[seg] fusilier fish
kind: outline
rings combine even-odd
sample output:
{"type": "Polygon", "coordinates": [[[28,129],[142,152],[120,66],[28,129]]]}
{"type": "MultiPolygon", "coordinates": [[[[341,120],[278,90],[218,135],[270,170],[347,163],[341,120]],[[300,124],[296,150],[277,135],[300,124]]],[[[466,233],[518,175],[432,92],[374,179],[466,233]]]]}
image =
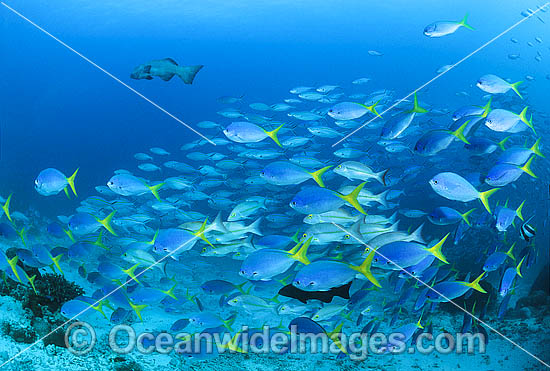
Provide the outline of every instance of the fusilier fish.
{"type": "Polygon", "coordinates": [[[455,33],[461,26],[470,30],[475,30],[467,22],[467,13],[461,21],[441,21],[435,22],[425,27],[424,31],[424,35],[433,38],[435,38],[444,36],[455,33]]]}

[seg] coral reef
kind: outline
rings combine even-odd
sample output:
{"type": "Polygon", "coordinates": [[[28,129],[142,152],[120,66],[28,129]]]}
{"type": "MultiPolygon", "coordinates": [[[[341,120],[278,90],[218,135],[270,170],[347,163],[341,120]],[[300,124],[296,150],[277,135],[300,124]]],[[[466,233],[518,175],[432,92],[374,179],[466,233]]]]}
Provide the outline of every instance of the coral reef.
{"type": "Polygon", "coordinates": [[[30,344],[35,342],[37,338],[37,334],[32,327],[25,327],[13,322],[3,322],[0,327],[1,333],[10,337],[17,342],[21,343],[30,344]]]}
{"type": "Polygon", "coordinates": [[[84,290],[76,284],[65,279],[64,276],[57,274],[44,274],[35,280],[36,293],[32,287],[28,287],[17,283],[4,277],[0,284],[0,294],[14,297],[17,300],[22,302],[23,308],[30,310],[35,317],[43,317],[49,314],[55,314],[65,302],[83,294],[84,290]]]}

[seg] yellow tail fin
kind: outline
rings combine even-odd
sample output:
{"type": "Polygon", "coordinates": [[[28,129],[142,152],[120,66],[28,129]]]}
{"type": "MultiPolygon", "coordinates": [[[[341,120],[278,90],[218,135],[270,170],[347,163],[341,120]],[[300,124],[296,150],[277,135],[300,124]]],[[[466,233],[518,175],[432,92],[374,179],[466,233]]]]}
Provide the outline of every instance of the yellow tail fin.
{"type": "Polygon", "coordinates": [[[524,200],[516,210],[516,214],[523,222],[524,220],[524,218],[522,214],[522,209],[526,201],[524,200]]]}
{"type": "Polygon", "coordinates": [[[25,275],[27,279],[31,285],[35,294],[37,294],[37,293],[34,282],[36,278],[36,275],[29,277],[27,273],[25,271],[25,275]]]}
{"type": "Polygon", "coordinates": [[[103,230],[100,230],[100,232],[95,242],[92,243],[92,244],[101,248],[105,250],[110,250],[110,249],[106,247],[102,240],[103,232],[103,230]]]}
{"type": "Polygon", "coordinates": [[[316,171],[309,173],[312,177],[317,183],[320,187],[325,187],[324,183],[322,179],[322,175],[329,169],[333,166],[327,166],[316,171]]]}
{"type": "Polygon", "coordinates": [[[510,139],[510,136],[505,137],[502,141],[498,142],[498,146],[500,147],[502,151],[505,151],[506,150],[505,146],[504,146],[506,142],[510,139]]]}
{"type": "Polygon", "coordinates": [[[241,334],[240,332],[239,332],[234,335],[232,339],[225,344],[222,344],[221,347],[232,351],[242,353],[246,353],[245,351],[238,346],[238,341],[241,334]]]}
{"type": "Polygon", "coordinates": [[[63,229],[63,230],[65,233],[70,239],[73,243],[76,242],[76,241],[73,235],[71,230],[69,229],[63,229]]]}
{"type": "Polygon", "coordinates": [[[516,268],[516,271],[519,277],[523,278],[521,271],[521,267],[523,262],[525,258],[525,256],[524,256],[519,263],[516,268]]]}
{"type": "Polygon", "coordinates": [[[429,111],[419,106],[416,91],[414,94],[414,98],[413,109],[409,110],[408,113],[425,113],[429,111]]]}
{"type": "Polygon", "coordinates": [[[539,145],[541,140],[541,138],[538,138],[537,140],[530,149],[534,154],[540,157],[546,158],[545,157],[542,153],[541,153],[539,145]]]}
{"type": "Polygon", "coordinates": [[[377,112],[375,108],[378,104],[380,101],[379,99],[378,101],[374,103],[374,104],[370,106],[366,106],[365,104],[360,104],[360,105],[368,110],[372,113],[376,115],[377,117],[381,118],[382,116],[377,112]]]}
{"type": "Polygon", "coordinates": [[[518,88],[519,85],[523,83],[523,81],[518,81],[518,82],[511,84],[510,85],[510,86],[515,93],[522,99],[523,99],[522,95],[520,93],[517,88],[518,88]]]}
{"type": "Polygon", "coordinates": [[[463,124],[456,130],[453,132],[451,132],[451,134],[463,142],[467,144],[470,144],[464,135],[464,131],[467,126],[471,120],[468,120],[463,124]]]}
{"type": "Polygon", "coordinates": [[[513,250],[516,244],[516,242],[514,242],[511,246],[510,248],[505,254],[513,260],[516,261],[516,259],[514,255],[513,254],[513,250]]]}
{"type": "Polygon", "coordinates": [[[198,231],[192,234],[200,238],[207,243],[212,247],[215,248],[208,240],[205,236],[204,233],[208,219],[207,217],[205,220],[198,231]]]}
{"type": "Polygon", "coordinates": [[[463,219],[467,224],[469,226],[471,226],[471,224],[469,220],[468,219],[469,215],[477,209],[475,208],[472,209],[461,215],[463,219]]]}
{"type": "Polygon", "coordinates": [[[302,246],[298,251],[291,255],[292,258],[306,265],[310,264],[310,260],[307,257],[307,251],[310,245],[313,238],[314,237],[310,237],[302,246]]]}
{"type": "Polygon", "coordinates": [[[280,125],[280,126],[275,129],[271,131],[265,131],[264,129],[265,134],[269,136],[279,147],[283,147],[282,146],[277,136],[278,131],[285,125],[283,124],[280,125]]]}
{"type": "Polygon", "coordinates": [[[366,213],[360,204],[359,205],[358,198],[360,192],[366,183],[367,182],[362,182],[364,183],[359,184],[352,192],[347,195],[337,194],[338,196],[350,204],[361,213],[366,215],[366,213]]]}
{"type": "Polygon", "coordinates": [[[122,273],[123,272],[128,275],[131,279],[138,283],[140,283],[140,282],[135,275],[135,271],[140,264],[138,263],[133,266],[127,269],[122,269],[122,273]]]}
{"type": "Polygon", "coordinates": [[[425,329],[424,328],[421,324],[422,317],[423,315],[423,311],[419,319],[416,324],[417,328],[421,329],[425,329]]]}
{"type": "Polygon", "coordinates": [[[528,107],[529,108],[528,106],[524,108],[519,115],[520,120],[524,123],[530,128],[532,129],[535,134],[536,136],[537,134],[535,130],[534,125],[532,121],[532,115],[530,120],[527,120],[526,116],[527,112],[528,107]]]}
{"type": "Polygon", "coordinates": [[[141,305],[137,305],[128,300],[129,304],[131,307],[135,312],[139,319],[143,322],[143,320],[141,314],[142,310],[146,308],[148,305],[145,304],[141,305]]]}
{"type": "Polygon", "coordinates": [[[487,116],[491,110],[492,96],[489,99],[489,100],[486,105],[482,107],[484,110],[481,116],[483,118],[487,117],[487,116]]]}
{"type": "Polygon", "coordinates": [[[77,168],[73,174],[68,178],[67,177],[67,181],[72,191],[76,197],[78,196],[76,191],[75,184],[75,178],[79,170],[79,168],[77,168]]]}
{"type": "Polygon", "coordinates": [[[12,196],[12,194],[10,194],[6,200],[5,204],[2,207],[3,210],[5,214],[10,222],[13,222],[12,217],[11,219],[9,208],[12,196]]]}
{"type": "Polygon", "coordinates": [[[299,249],[301,245],[302,245],[305,240],[301,240],[290,250],[287,252],[291,255],[294,255],[299,249]]]}
{"type": "Polygon", "coordinates": [[[374,254],[376,254],[376,251],[372,250],[367,257],[360,266],[349,265],[350,268],[361,273],[372,283],[376,286],[380,288],[382,287],[375,277],[373,275],[370,269],[371,269],[371,265],[374,257],[374,254]]]}
{"type": "Polygon", "coordinates": [[[500,189],[501,188],[495,188],[484,192],[480,192],[479,195],[479,197],[481,201],[485,207],[487,211],[491,214],[491,211],[488,199],[491,195],[500,189]]]}
{"type": "Polygon", "coordinates": [[[148,187],[151,192],[158,201],[161,201],[160,197],[158,193],[158,192],[164,185],[164,183],[161,183],[156,185],[148,187]]]}
{"type": "Polygon", "coordinates": [[[340,335],[342,332],[342,330],[344,322],[343,322],[338,325],[330,332],[327,333],[327,335],[333,342],[343,353],[348,354],[348,352],[346,348],[342,343],[340,340],[340,335]]]}
{"type": "Polygon", "coordinates": [[[51,258],[54,264],[62,275],[64,274],[64,273],[60,267],[59,262],[61,259],[63,255],[64,254],[60,254],[56,256],[51,258]]]}
{"type": "Polygon", "coordinates": [[[425,249],[432,254],[441,261],[446,264],[449,264],[444,255],[443,254],[441,249],[443,245],[448,237],[450,233],[447,233],[439,242],[430,248],[425,249]]]}
{"type": "Polygon", "coordinates": [[[91,308],[101,313],[104,317],[104,318],[108,318],[104,312],[103,309],[104,302],[102,301],[100,301],[97,305],[97,306],[90,305],[91,308]]]}
{"type": "Polygon", "coordinates": [[[467,23],[468,14],[466,14],[463,19],[459,22],[460,25],[466,28],[471,30],[475,30],[474,28],[467,23]]]}
{"type": "Polygon", "coordinates": [[[176,300],[178,300],[174,293],[177,283],[174,283],[174,284],[170,289],[165,291],[164,290],[160,290],[164,293],[172,298],[176,300]]]}
{"type": "Polygon", "coordinates": [[[116,212],[116,210],[115,210],[112,212],[106,217],[102,220],[98,220],[109,232],[115,236],[118,236],[116,232],[114,230],[111,225],[111,221],[113,217],[116,212]]]}
{"type": "Polygon", "coordinates": [[[533,172],[531,169],[531,165],[535,158],[535,156],[532,156],[523,167],[519,168],[534,178],[538,178],[533,172]]]}
{"type": "Polygon", "coordinates": [[[472,282],[470,283],[466,283],[468,282],[462,283],[466,286],[474,289],[482,293],[487,293],[480,285],[479,283],[486,273],[487,272],[484,272],[472,282]]]}
{"type": "Polygon", "coordinates": [[[10,259],[8,259],[8,263],[10,266],[14,274],[20,283],[21,282],[22,282],[20,277],[17,271],[17,267],[18,257],[17,255],[10,259]]]}

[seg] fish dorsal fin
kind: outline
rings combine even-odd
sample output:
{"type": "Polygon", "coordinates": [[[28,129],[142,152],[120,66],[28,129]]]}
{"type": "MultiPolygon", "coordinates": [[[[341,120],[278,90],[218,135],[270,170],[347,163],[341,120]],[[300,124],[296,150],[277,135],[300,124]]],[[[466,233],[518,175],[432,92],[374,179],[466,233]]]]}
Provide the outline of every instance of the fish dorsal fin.
{"type": "Polygon", "coordinates": [[[176,61],[171,58],[164,58],[163,61],[166,61],[172,64],[177,66],[178,65],[176,61]]]}

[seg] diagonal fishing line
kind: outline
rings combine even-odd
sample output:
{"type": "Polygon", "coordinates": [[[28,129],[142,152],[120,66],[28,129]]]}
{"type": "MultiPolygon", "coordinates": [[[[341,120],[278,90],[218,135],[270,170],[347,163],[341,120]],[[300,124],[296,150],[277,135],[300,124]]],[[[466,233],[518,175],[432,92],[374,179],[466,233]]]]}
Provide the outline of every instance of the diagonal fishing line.
{"type": "Polygon", "coordinates": [[[547,7],[550,3],[550,2],[547,2],[528,15],[497,35],[452,65],[446,70],[437,75],[414,90],[383,111],[378,115],[375,116],[333,144],[332,147],[336,146],[350,137],[375,120],[386,113],[392,110],[400,104],[405,101],[416,93],[432,83],[453,69],[491,44],[495,41],[527,20],[540,11],[547,7]]]}
{"type": "Polygon", "coordinates": [[[399,269],[414,279],[419,282],[427,288],[446,300],[462,311],[466,313],[479,322],[524,352],[539,362],[546,367],[550,369],[550,365],[521,346],[491,326],[487,323],[447,297],[443,294],[426,283],[422,280],[411,273],[401,266],[377,251],[377,249],[373,249],[370,245],[359,239],[351,232],[342,227],[336,223],[332,222],[332,224],[344,232],[351,236],[357,241],[361,244],[370,249],[387,261],[391,263],[399,269]]]}
{"type": "MultiPolygon", "coordinates": [[[[32,348],[40,342],[48,337],[57,331],[61,329],[66,325],[91,309],[121,289],[134,280],[135,279],[131,278],[123,283],[101,298],[97,300],[86,308],[69,319],[36,341],[13,356],[1,364],[0,365],[0,369],[18,357],[32,348]]],[[[183,247],[188,244],[183,244],[176,249],[153,263],[137,274],[133,275],[136,279],[146,272],[159,264],[166,259],[172,256],[183,247]]],[[[189,242],[196,240],[199,236],[195,236],[195,237],[189,240],[189,242]]]]}
{"type": "Polygon", "coordinates": [[[103,68],[64,42],[41,27],[20,13],[3,2],[0,2],[0,4],[48,36],[53,39],[66,48],[77,55],[84,60],[101,71],[108,76],[134,93],[164,113],[207,141],[211,144],[216,145],[213,141],[186,123],[165,109],[155,102],[148,98],[138,91],[122,81],[114,75],[103,68]]]}

